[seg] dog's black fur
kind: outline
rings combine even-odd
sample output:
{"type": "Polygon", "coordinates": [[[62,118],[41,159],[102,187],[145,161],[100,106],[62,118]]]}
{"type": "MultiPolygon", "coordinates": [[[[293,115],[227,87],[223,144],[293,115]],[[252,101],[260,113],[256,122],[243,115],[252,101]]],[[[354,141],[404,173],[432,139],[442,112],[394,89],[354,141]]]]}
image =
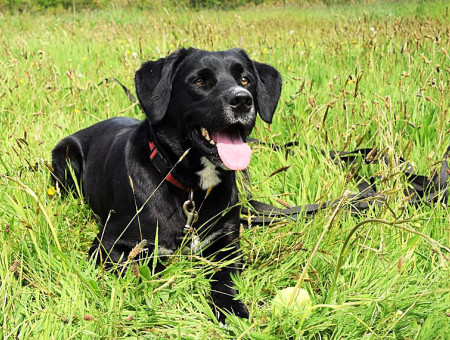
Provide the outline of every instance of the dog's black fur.
{"type": "Polygon", "coordinates": [[[281,77],[277,70],[268,65],[252,61],[242,49],[214,52],[209,52],[191,48],[178,50],[165,58],[144,63],[135,75],[135,85],[139,102],[147,117],[143,122],[130,118],[112,118],[89,127],[61,140],[52,151],[54,174],[55,180],[67,190],[75,190],[75,179],[81,186],[83,195],[102,222],[103,227],[94,241],[90,253],[105,262],[118,262],[126,259],[131,249],[143,239],[153,242],[158,229],[158,246],[170,252],[176,251],[180,245],[186,220],[182,207],[189,194],[170,183],[162,181],[164,177],[151,165],[149,145],[151,124],[158,144],[171,164],[175,165],[185,151],[190,149],[187,155],[173,170],[173,176],[186,186],[199,189],[194,192],[194,201],[199,205],[203,201],[198,220],[195,224],[203,238],[208,237],[213,243],[201,252],[203,256],[213,255],[215,261],[235,259],[235,263],[215,273],[211,279],[211,295],[219,320],[223,322],[226,318],[222,311],[231,312],[241,317],[248,317],[248,310],[241,301],[233,299],[237,293],[230,275],[241,270],[239,246],[239,222],[238,195],[235,182],[235,173],[224,166],[215,147],[210,145],[202,138],[199,128],[203,127],[210,131],[228,131],[235,134],[239,133],[244,141],[254,126],[257,112],[265,122],[270,123],[277,105],[281,90],[281,77]],[[205,199],[206,188],[210,185],[214,186],[209,196],[205,199]],[[143,209],[135,219],[137,209],[143,206],[143,209]],[[75,176],[70,176],[69,163],[75,176]],[[205,174],[201,172],[209,167],[205,174]]]}

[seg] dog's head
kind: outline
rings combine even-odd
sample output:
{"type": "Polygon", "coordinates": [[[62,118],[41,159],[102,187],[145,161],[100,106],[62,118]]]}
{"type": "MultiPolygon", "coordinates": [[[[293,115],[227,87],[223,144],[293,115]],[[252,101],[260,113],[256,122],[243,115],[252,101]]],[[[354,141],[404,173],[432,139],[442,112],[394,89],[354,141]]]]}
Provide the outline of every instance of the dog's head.
{"type": "Polygon", "coordinates": [[[245,141],[254,126],[257,112],[266,123],[271,123],[281,92],[281,77],[278,71],[269,65],[252,61],[244,51],[239,49],[215,52],[210,52],[191,48],[178,50],[165,58],[144,63],[136,73],[135,83],[138,99],[151,124],[156,127],[161,123],[170,124],[177,127],[177,131],[181,131],[183,140],[189,141],[189,145],[208,158],[213,164],[233,170],[241,170],[246,168],[250,160],[251,152],[245,141]]]}

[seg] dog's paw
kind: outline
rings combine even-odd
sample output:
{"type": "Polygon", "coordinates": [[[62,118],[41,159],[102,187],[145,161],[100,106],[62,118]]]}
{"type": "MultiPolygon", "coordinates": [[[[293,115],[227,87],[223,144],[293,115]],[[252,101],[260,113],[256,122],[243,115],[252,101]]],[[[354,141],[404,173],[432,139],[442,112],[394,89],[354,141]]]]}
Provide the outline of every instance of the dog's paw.
{"type": "Polygon", "coordinates": [[[249,313],[247,308],[241,301],[237,300],[230,300],[228,301],[220,301],[220,305],[216,304],[215,313],[217,318],[220,323],[225,324],[226,317],[225,313],[232,314],[242,318],[249,319],[249,313]]]}
{"type": "Polygon", "coordinates": [[[248,319],[249,317],[249,312],[246,306],[240,301],[233,301],[233,303],[231,307],[231,312],[237,316],[243,318],[248,319]]]}

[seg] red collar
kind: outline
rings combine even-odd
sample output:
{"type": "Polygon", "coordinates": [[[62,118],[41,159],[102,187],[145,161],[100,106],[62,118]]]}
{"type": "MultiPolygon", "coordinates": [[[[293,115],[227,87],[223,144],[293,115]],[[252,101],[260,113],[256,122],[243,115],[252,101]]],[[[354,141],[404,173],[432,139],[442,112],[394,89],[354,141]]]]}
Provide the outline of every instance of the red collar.
{"type": "Polygon", "coordinates": [[[198,188],[192,188],[185,185],[175,178],[172,173],[173,167],[168,166],[168,161],[164,157],[161,152],[158,151],[156,145],[153,141],[149,141],[150,153],[150,159],[152,163],[158,172],[163,176],[165,175],[165,180],[174,185],[181,190],[187,192],[196,191],[198,188]]]}

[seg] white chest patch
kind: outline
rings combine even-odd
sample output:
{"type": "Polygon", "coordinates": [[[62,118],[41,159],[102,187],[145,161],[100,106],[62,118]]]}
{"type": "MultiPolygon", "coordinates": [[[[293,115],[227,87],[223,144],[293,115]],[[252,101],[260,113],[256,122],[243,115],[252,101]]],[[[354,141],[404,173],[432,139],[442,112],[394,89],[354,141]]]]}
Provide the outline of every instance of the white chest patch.
{"type": "Polygon", "coordinates": [[[204,167],[204,169],[196,173],[200,178],[200,188],[204,190],[207,190],[210,186],[214,187],[215,186],[221,182],[221,180],[218,175],[218,173],[214,164],[209,161],[206,157],[202,157],[201,162],[204,167]]]}

